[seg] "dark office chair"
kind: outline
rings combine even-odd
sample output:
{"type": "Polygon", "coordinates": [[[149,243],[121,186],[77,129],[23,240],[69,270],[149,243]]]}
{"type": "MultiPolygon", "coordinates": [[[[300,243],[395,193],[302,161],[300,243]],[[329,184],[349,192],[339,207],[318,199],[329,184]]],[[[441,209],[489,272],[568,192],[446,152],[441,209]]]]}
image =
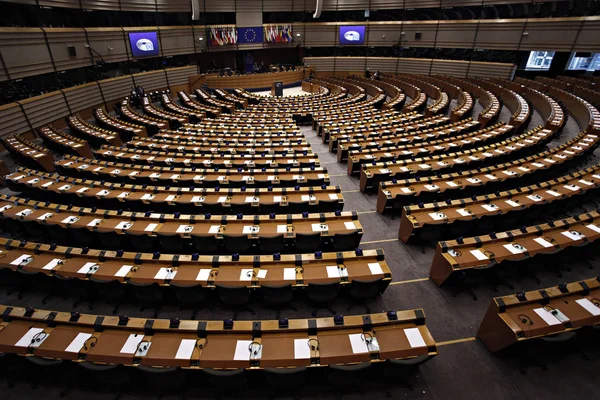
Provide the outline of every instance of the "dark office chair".
{"type": "Polygon", "coordinates": [[[330,384],[339,390],[338,398],[341,398],[342,392],[345,391],[353,393],[357,391],[361,394],[363,393],[360,383],[372,381],[369,375],[371,364],[369,361],[357,364],[345,365],[332,364],[327,368],[327,379],[330,384]]]}
{"type": "Polygon", "coordinates": [[[125,231],[125,235],[130,245],[135,251],[140,252],[153,252],[157,247],[156,239],[149,235],[144,233],[138,234],[125,231]]]}
{"type": "Polygon", "coordinates": [[[34,221],[22,220],[17,222],[13,222],[16,224],[20,224],[29,240],[36,242],[45,242],[47,237],[45,232],[40,224],[34,221]]]}
{"type": "Polygon", "coordinates": [[[137,298],[141,304],[140,311],[143,311],[147,308],[155,308],[154,318],[157,318],[159,309],[164,298],[163,294],[163,290],[157,283],[147,284],[143,284],[132,282],[128,282],[134,286],[135,293],[137,298]]]}
{"type": "Polygon", "coordinates": [[[316,317],[318,310],[323,308],[328,310],[331,314],[335,315],[337,313],[330,307],[335,301],[341,286],[339,282],[334,282],[332,283],[309,283],[307,289],[307,297],[310,302],[316,306],[312,313],[313,317],[316,317]]]}
{"type": "Polygon", "coordinates": [[[307,234],[297,233],[295,239],[295,247],[299,253],[308,253],[313,252],[317,250],[321,244],[321,234],[317,233],[307,234]]]}
{"type": "Polygon", "coordinates": [[[58,244],[67,244],[72,243],[72,239],[69,234],[69,230],[57,225],[49,224],[43,226],[46,231],[46,236],[50,238],[54,242],[58,244]]]}
{"type": "Polygon", "coordinates": [[[126,298],[125,285],[117,281],[108,281],[94,280],[93,275],[89,278],[94,284],[95,289],[98,292],[105,302],[110,303],[116,304],[113,310],[113,314],[116,314],[119,307],[122,301],[126,298]]]}
{"type": "Polygon", "coordinates": [[[286,214],[290,211],[288,206],[282,206],[278,203],[261,203],[260,206],[260,213],[263,214],[286,214]]]}
{"type": "Polygon", "coordinates": [[[379,295],[381,286],[382,278],[379,278],[374,280],[368,281],[363,281],[355,279],[350,282],[350,288],[349,293],[351,297],[353,302],[347,309],[349,312],[355,305],[360,304],[365,306],[366,312],[367,314],[370,313],[370,310],[366,303],[367,300],[372,300],[379,295]]]}
{"type": "Polygon", "coordinates": [[[249,239],[247,235],[226,235],[223,237],[224,243],[224,247],[227,253],[235,253],[242,254],[246,253],[250,250],[252,243],[250,239],[249,239]]]}
{"type": "Polygon", "coordinates": [[[358,231],[347,233],[336,233],[333,238],[333,250],[337,252],[344,251],[355,250],[359,246],[361,239],[362,234],[358,231]]]}
{"type": "Polygon", "coordinates": [[[273,399],[278,393],[282,392],[286,395],[290,394],[287,390],[291,390],[295,400],[300,399],[296,394],[296,390],[305,385],[307,371],[305,366],[290,368],[265,368],[266,378],[270,385],[275,389],[269,398],[273,399]]]}
{"type": "Polygon", "coordinates": [[[339,210],[343,210],[344,204],[345,203],[340,203],[339,200],[320,200],[317,205],[318,211],[324,213],[329,212],[333,212],[339,210]]]}
{"type": "Polygon", "coordinates": [[[232,392],[236,392],[242,396],[247,383],[247,379],[243,368],[232,370],[221,370],[209,368],[204,368],[203,371],[209,376],[209,380],[211,384],[220,389],[221,392],[219,398],[225,393],[232,396],[232,392]]]}
{"type": "Polygon", "coordinates": [[[288,308],[294,311],[298,310],[290,304],[293,298],[292,286],[289,284],[275,286],[262,284],[260,290],[263,296],[263,300],[265,307],[274,308],[277,310],[277,315],[276,319],[280,319],[280,311],[285,308],[288,308]]]}
{"type": "Polygon", "coordinates": [[[114,250],[123,249],[124,240],[125,236],[116,232],[112,231],[113,232],[104,232],[98,235],[100,240],[105,248],[110,250],[114,250]]]}
{"type": "Polygon", "coordinates": [[[234,309],[234,313],[233,320],[237,317],[238,312],[241,310],[250,311],[254,316],[255,312],[247,306],[250,300],[250,292],[248,288],[244,286],[236,287],[226,286],[217,284],[216,287],[217,295],[218,293],[220,299],[225,305],[230,307],[234,309]]]}
{"type": "Polygon", "coordinates": [[[284,235],[278,235],[271,237],[261,237],[259,241],[260,249],[262,254],[269,254],[282,253],[284,249],[285,245],[285,239],[284,235]]]}
{"type": "Polygon", "coordinates": [[[203,290],[200,285],[194,286],[180,286],[172,282],[169,284],[175,288],[175,295],[178,301],[183,305],[189,306],[193,308],[193,313],[191,319],[194,320],[196,313],[196,306],[202,303],[205,299],[205,295],[203,290]]]}
{"type": "Polygon", "coordinates": [[[187,239],[178,234],[158,234],[158,239],[162,248],[164,252],[173,254],[177,254],[186,252],[188,245],[187,239]]]}
{"type": "Polygon", "coordinates": [[[325,182],[324,178],[309,178],[308,180],[307,178],[307,182],[306,186],[313,187],[318,187],[322,186],[325,182]]]}
{"type": "Polygon", "coordinates": [[[92,247],[93,244],[98,243],[99,240],[98,233],[89,229],[81,227],[83,228],[71,228],[70,231],[72,237],[77,246],[82,247],[92,247]]]}
{"type": "Polygon", "coordinates": [[[191,234],[191,245],[193,249],[200,254],[215,254],[219,252],[219,242],[214,235],[209,236],[197,235],[191,234]]]}
{"type": "Polygon", "coordinates": [[[293,214],[300,214],[306,211],[310,212],[314,211],[315,207],[316,206],[312,206],[307,202],[289,202],[288,205],[288,213],[293,214]]]}
{"type": "Polygon", "coordinates": [[[251,215],[256,214],[255,210],[258,211],[258,208],[253,208],[251,203],[231,203],[229,209],[229,214],[232,215],[242,214],[243,215],[251,215]]]}

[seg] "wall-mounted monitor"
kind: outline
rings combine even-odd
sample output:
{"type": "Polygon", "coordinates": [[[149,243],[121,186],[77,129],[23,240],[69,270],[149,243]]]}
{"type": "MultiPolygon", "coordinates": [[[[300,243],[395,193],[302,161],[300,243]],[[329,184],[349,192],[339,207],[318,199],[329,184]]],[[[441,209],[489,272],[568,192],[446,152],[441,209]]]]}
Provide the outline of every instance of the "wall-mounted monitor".
{"type": "Polygon", "coordinates": [[[526,71],[549,71],[555,52],[549,51],[531,51],[525,68],[526,71]]]}
{"type": "Polygon", "coordinates": [[[593,71],[600,70],[600,53],[579,52],[575,52],[571,54],[567,67],[567,70],[580,71],[593,71]]]}
{"type": "Polygon", "coordinates": [[[146,57],[155,56],[159,55],[159,47],[157,35],[157,32],[153,31],[154,32],[133,32],[129,33],[129,39],[133,57],[146,57]]]}
{"type": "Polygon", "coordinates": [[[360,45],[364,44],[365,38],[365,26],[340,26],[339,39],[339,45],[360,45]]]}

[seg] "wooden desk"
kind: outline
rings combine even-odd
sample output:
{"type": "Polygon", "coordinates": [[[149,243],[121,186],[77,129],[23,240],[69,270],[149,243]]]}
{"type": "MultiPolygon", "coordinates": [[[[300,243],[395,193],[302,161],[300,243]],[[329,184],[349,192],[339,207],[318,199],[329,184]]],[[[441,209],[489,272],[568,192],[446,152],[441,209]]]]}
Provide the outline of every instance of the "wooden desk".
{"type": "Polygon", "coordinates": [[[58,130],[51,126],[46,126],[39,129],[38,133],[40,136],[49,147],[55,147],[61,153],[71,154],[91,158],[92,154],[90,146],[86,141],[72,136],[58,130]]]}
{"type": "Polygon", "coordinates": [[[106,130],[94,125],[90,124],[79,116],[79,114],[78,114],[67,117],[67,123],[72,133],[85,139],[95,147],[99,147],[105,144],[117,146],[121,146],[123,142],[118,132],[106,130]]]}
{"type": "Polygon", "coordinates": [[[22,164],[36,167],[39,166],[42,170],[50,172],[54,171],[54,156],[46,149],[36,145],[24,139],[19,135],[3,139],[2,138],[2,143],[7,150],[22,164]]]}

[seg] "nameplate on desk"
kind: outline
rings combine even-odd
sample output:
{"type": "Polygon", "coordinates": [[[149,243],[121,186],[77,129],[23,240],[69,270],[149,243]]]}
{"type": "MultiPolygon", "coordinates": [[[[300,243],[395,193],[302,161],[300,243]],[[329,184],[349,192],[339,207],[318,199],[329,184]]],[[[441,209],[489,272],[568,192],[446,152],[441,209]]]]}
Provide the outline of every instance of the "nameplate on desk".
{"type": "Polygon", "coordinates": [[[64,260],[60,259],[53,259],[53,260],[47,263],[42,269],[45,270],[52,270],[64,260]]]}

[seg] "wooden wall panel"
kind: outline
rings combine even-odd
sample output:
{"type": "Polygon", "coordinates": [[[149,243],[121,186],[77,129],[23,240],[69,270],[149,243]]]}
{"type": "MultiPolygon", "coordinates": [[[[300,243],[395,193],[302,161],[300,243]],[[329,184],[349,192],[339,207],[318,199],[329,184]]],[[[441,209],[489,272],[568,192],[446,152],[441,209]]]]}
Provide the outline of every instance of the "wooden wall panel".
{"type": "Polygon", "coordinates": [[[30,128],[26,118],[20,106],[16,103],[12,103],[0,106],[0,137],[12,136],[12,135],[28,131],[30,128]]]}
{"type": "Polygon", "coordinates": [[[207,12],[235,12],[236,4],[236,0],[204,0],[205,8],[207,12]]]}
{"type": "Polygon", "coordinates": [[[432,62],[431,71],[431,75],[448,75],[458,77],[465,77],[467,72],[469,63],[468,61],[450,60],[438,60],[434,59],[432,62]]]}
{"type": "Polygon", "coordinates": [[[191,0],[157,0],[157,11],[162,12],[191,12],[191,0]]]}
{"type": "Polygon", "coordinates": [[[525,24],[525,20],[521,19],[512,20],[504,19],[496,20],[480,20],[479,27],[474,48],[495,50],[493,49],[517,50],[525,24]]]}
{"type": "Polygon", "coordinates": [[[392,46],[399,43],[401,36],[401,23],[392,24],[394,23],[371,23],[367,28],[367,44],[370,46],[392,46]]]}
{"type": "Polygon", "coordinates": [[[107,10],[119,10],[119,6],[120,0],[82,0],[82,9],[107,10]]]}
{"type": "Polygon", "coordinates": [[[151,1],[145,0],[120,0],[121,10],[124,11],[133,11],[152,12],[156,12],[156,2],[152,0],[151,1]]]}
{"type": "Polygon", "coordinates": [[[399,58],[398,61],[398,65],[397,74],[421,74],[428,75],[431,67],[431,59],[407,58],[399,58]]]}
{"type": "Polygon", "coordinates": [[[162,50],[162,55],[167,56],[181,54],[192,54],[195,52],[194,45],[194,33],[191,26],[173,27],[159,27],[160,43],[162,50]]]}
{"type": "Polygon", "coordinates": [[[335,57],[335,71],[347,71],[351,73],[355,73],[361,75],[363,74],[366,68],[366,57],[335,57]]]}
{"type": "Polygon", "coordinates": [[[303,61],[305,66],[309,66],[313,68],[316,72],[327,72],[334,71],[335,67],[335,63],[334,61],[335,57],[305,57],[303,61]]]}
{"type": "Polygon", "coordinates": [[[600,52],[600,42],[599,38],[600,26],[600,17],[586,17],[576,42],[574,50],[581,51],[600,52]]]}
{"type": "Polygon", "coordinates": [[[52,60],[46,42],[43,31],[38,28],[0,28],[0,51],[6,67],[12,79],[52,72],[54,71],[52,60]]]}
{"type": "MultiPolygon", "coordinates": [[[[283,11],[282,10],[290,11],[295,9],[294,6],[298,7],[299,5],[303,10],[304,6],[304,1],[298,2],[299,1],[294,2],[293,0],[263,0],[263,12],[283,11]]],[[[314,8],[314,4],[310,4],[313,6],[314,8]]]]}
{"type": "Polygon", "coordinates": [[[402,26],[402,31],[406,33],[402,37],[402,47],[433,47],[436,39],[437,21],[405,21],[402,26]],[[421,39],[416,39],[416,34],[421,32],[421,39]]]}
{"type": "Polygon", "coordinates": [[[136,85],[140,85],[146,90],[164,89],[168,87],[165,70],[159,70],[143,73],[133,74],[133,78],[136,85]]]}
{"type": "Polygon", "coordinates": [[[199,72],[195,66],[187,66],[189,67],[172,68],[166,70],[168,83],[170,87],[177,85],[187,85],[189,81],[188,78],[193,75],[197,74],[199,72]]]}
{"type": "Polygon", "coordinates": [[[31,125],[36,128],[49,123],[60,118],[62,116],[69,115],[69,111],[63,92],[57,91],[20,101],[31,125]]]}
{"type": "Polygon", "coordinates": [[[497,77],[502,78],[511,79],[514,66],[513,64],[503,63],[475,62],[470,62],[469,68],[467,76],[482,77],[482,78],[493,77],[497,77]]]}
{"type": "MultiPolygon", "coordinates": [[[[370,8],[368,2],[366,5],[364,0],[337,0],[337,10],[343,11],[350,10],[362,10],[370,8]]],[[[336,7],[336,2],[330,1],[324,1],[324,5],[323,9],[331,10],[331,7],[336,7]]]]}
{"type": "Polygon", "coordinates": [[[6,71],[4,63],[3,64],[2,59],[0,56],[0,81],[8,80],[9,78],[9,77],[6,71]]]}
{"type": "Polygon", "coordinates": [[[86,84],[66,89],[63,90],[72,113],[73,113],[99,105],[103,102],[99,86],[96,82],[86,84]]]}
{"type": "MultiPolygon", "coordinates": [[[[134,84],[131,75],[121,77],[108,79],[106,80],[98,81],[105,100],[107,102],[129,96],[131,88],[134,84]]],[[[146,88],[147,91],[150,88],[146,88]]]]}
{"type": "MultiPolygon", "coordinates": [[[[128,52],[129,43],[128,42],[128,37],[124,36],[122,29],[118,28],[85,28],[87,32],[90,45],[96,52],[100,54],[107,63],[114,62],[125,61],[129,59],[128,52]]],[[[98,56],[93,54],[94,59],[97,60],[98,56]]]]}
{"type": "MultiPolygon", "coordinates": [[[[239,13],[258,12],[262,12],[262,0],[237,0],[236,3],[235,11],[239,13]]],[[[234,10],[229,10],[232,11],[234,10]]]]}
{"type": "Polygon", "coordinates": [[[559,18],[549,20],[539,19],[529,20],[526,25],[525,30],[526,35],[523,35],[519,50],[536,50],[559,51],[571,51],[578,34],[579,28],[583,22],[583,18],[571,18],[567,19],[559,18]]]}
{"type": "Polygon", "coordinates": [[[367,57],[367,68],[373,73],[378,70],[382,72],[389,73],[396,73],[397,65],[397,58],[383,57],[367,57]]]}
{"type": "Polygon", "coordinates": [[[85,46],[86,42],[85,30],[77,28],[44,28],[52,54],[57,71],[83,67],[91,65],[91,60],[89,50],[85,46]],[[68,50],[69,45],[75,47],[76,52],[76,56],[70,56],[68,50]]]}
{"type": "Polygon", "coordinates": [[[452,21],[441,21],[438,28],[438,32],[435,47],[440,48],[472,48],[474,42],[477,26],[477,21],[473,20],[473,21],[464,22],[452,21]]]}
{"type": "Polygon", "coordinates": [[[73,8],[78,8],[80,7],[79,0],[39,0],[38,2],[40,6],[56,7],[73,8]]]}
{"type": "Polygon", "coordinates": [[[337,25],[331,24],[305,24],[304,46],[307,47],[331,46],[335,46],[337,42],[338,29],[337,25]]]}

